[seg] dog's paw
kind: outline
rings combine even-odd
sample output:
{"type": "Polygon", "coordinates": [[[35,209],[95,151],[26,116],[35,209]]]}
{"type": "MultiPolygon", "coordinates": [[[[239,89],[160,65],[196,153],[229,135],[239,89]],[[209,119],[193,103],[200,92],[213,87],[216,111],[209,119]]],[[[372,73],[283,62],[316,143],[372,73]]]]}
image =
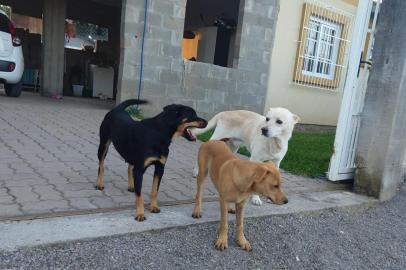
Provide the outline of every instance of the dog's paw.
{"type": "Polygon", "coordinates": [[[262,202],[259,196],[257,195],[253,195],[251,199],[251,203],[254,205],[261,206],[262,204],[262,202]]]}
{"type": "Polygon", "coordinates": [[[227,239],[224,239],[221,238],[217,239],[217,240],[215,244],[215,248],[218,250],[222,251],[228,248],[228,243],[227,239]]]}
{"type": "Polygon", "coordinates": [[[146,219],[146,217],[142,214],[138,215],[135,217],[135,219],[136,221],[141,222],[145,221],[146,219]]]}
{"type": "Polygon", "coordinates": [[[236,214],[236,210],[231,208],[229,208],[228,211],[228,213],[232,214],[236,214]]]}
{"type": "Polygon", "coordinates": [[[242,241],[237,244],[242,248],[240,249],[242,249],[249,252],[250,251],[252,251],[252,247],[250,243],[246,240],[244,241],[242,241]]]}
{"type": "Polygon", "coordinates": [[[133,192],[131,193],[135,192],[135,189],[133,188],[129,188],[127,189],[129,192],[133,192]]]}
{"type": "Polygon", "coordinates": [[[198,174],[199,170],[197,166],[196,165],[193,169],[193,177],[195,177],[196,178],[198,174]]]}
{"type": "Polygon", "coordinates": [[[155,206],[152,206],[150,210],[151,213],[160,213],[160,211],[161,211],[159,207],[155,206]]]}
{"type": "Polygon", "coordinates": [[[193,218],[198,219],[202,217],[202,215],[200,211],[194,211],[192,214],[192,216],[193,218]]]}
{"type": "Polygon", "coordinates": [[[104,186],[99,186],[95,185],[95,189],[98,190],[102,190],[100,191],[104,190],[104,186]]]}

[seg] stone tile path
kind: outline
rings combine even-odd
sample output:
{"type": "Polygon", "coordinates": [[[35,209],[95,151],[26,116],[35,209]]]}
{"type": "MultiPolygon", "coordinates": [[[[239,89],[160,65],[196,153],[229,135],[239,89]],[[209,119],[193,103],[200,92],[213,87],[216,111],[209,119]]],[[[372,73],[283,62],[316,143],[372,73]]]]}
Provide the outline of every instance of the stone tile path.
{"type": "MultiPolygon", "coordinates": [[[[98,128],[106,112],[113,106],[113,102],[96,100],[66,98],[61,101],[52,100],[27,93],[16,99],[8,98],[0,92],[0,220],[20,216],[100,209],[118,208],[132,206],[135,196],[127,191],[127,166],[112,146],[106,160],[105,191],[98,191],[93,188],[97,174],[98,128]]],[[[192,169],[199,143],[191,143],[179,138],[172,145],[158,199],[160,203],[175,203],[193,199],[195,191],[195,180],[192,176],[192,169]]],[[[348,188],[345,186],[326,182],[322,180],[309,179],[284,173],[287,194],[330,190],[348,188]]],[[[147,171],[143,185],[143,192],[148,202],[152,179],[152,168],[147,171]]],[[[217,192],[208,180],[203,194],[207,198],[214,198],[217,192]]]]}

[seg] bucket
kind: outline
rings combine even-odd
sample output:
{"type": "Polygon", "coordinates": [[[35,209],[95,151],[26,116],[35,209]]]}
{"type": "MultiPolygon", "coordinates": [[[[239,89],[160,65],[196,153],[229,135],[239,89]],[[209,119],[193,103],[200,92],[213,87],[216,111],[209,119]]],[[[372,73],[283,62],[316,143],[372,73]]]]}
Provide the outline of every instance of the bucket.
{"type": "Polygon", "coordinates": [[[83,85],[73,85],[73,95],[78,97],[82,97],[83,93],[83,85]]]}

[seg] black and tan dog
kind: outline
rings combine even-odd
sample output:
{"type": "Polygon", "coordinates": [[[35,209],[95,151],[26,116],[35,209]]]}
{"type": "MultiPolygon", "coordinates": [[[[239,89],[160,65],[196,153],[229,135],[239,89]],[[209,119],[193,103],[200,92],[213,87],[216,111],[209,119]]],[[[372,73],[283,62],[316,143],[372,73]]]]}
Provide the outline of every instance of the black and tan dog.
{"type": "Polygon", "coordinates": [[[169,146],[173,139],[177,137],[182,136],[190,141],[196,140],[189,129],[195,127],[206,127],[207,121],[198,117],[196,113],[192,108],[182,105],[172,105],[166,106],[160,114],[152,118],[139,121],[133,120],[125,109],[131,105],[147,103],[145,101],[131,100],[127,100],[122,103],[107,113],[100,127],[100,143],[98,151],[99,167],[96,188],[100,190],[104,190],[104,162],[109,146],[112,142],[118,152],[129,165],[128,170],[128,191],[135,191],[136,198],[135,202],[136,206],[136,221],[143,221],[146,219],[144,215],[144,201],[141,192],[144,171],[151,165],[155,166],[151,195],[150,210],[153,213],[160,213],[157,200],[157,194],[164,171],[165,164],[169,153],[169,146]]]}
{"type": "Polygon", "coordinates": [[[227,212],[229,203],[235,203],[236,211],[236,235],[237,241],[240,247],[247,251],[252,250],[251,245],[244,236],[243,222],[244,216],[244,208],[249,197],[254,193],[260,194],[266,196],[276,204],[284,204],[289,201],[282,190],[281,176],[276,166],[271,162],[261,163],[238,159],[231,151],[224,141],[213,140],[202,144],[199,150],[198,159],[199,169],[197,179],[197,183],[196,204],[192,216],[199,219],[202,215],[201,213],[203,184],[206,177],[209,175],[219,194],[221,216],[219,232],[215,247],[220,250],[225,250],[228,246],[228,225],[227,212]]]}

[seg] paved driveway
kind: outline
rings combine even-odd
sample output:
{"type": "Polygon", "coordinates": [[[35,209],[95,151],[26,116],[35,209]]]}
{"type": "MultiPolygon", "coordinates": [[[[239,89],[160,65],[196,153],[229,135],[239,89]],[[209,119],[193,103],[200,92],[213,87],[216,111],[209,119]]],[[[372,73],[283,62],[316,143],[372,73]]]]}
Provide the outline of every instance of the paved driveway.
{"type": "MultiPolygon", "coordinates": [[[[110,209],[133,207],[134,195],[127,191],[127,166],[112,146],[106,160],[105,191],[98,191],[93,188],[97,174],[97,166],[98,128],[106,112],[113,106],[113,102],[96,100],[66,98],[60,101],[40,97],[32,94],[24,93],[19,99],[7,98],[4,94],[0,94],[0,219],[9,219],[14,217],[56,214],[69,214],[89,211],[103,211],[110,209]]],[[[172,144],[169,158],[158,198],[160,204],[187,203],[194,199],[195,181],[191,173],[199,143],[190,143],[181,138],[172,144]]],[[[284,173],[286,193],[308,192],[347,188],[346,186],[329,183],[324,181],[294,176],[284,173]]],[[[143,192],[148,202],[151,187],[152,171],[148,170],[143,185],[143,192]]],[[[211,199],[216,197],[216,192],[210,181],[207,181],[204,193],[204,198],[211,199]]]]}

